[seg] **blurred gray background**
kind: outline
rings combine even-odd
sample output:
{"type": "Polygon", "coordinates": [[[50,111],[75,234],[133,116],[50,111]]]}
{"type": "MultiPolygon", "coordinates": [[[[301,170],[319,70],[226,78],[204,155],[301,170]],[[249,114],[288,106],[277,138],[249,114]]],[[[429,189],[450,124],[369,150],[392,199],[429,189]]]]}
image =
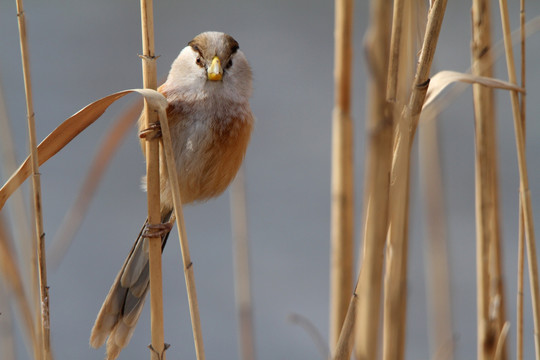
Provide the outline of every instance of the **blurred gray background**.
{"type": "MultiPolygon", "coordinates": [[[[309,318],[327,339],[328,331],[330,162],[331,116],[333,101],[333,1],[295,1],[202,0],[189,2],[157,1],[154,5],[156,50],[159,76],[165,76],[173,60],[190,39],[204,30],[220,30],[235,36],[254,69],[254,93],[251,107],[258,118],[246,162],[256,348],[259,359],[321,359],[317,349],[304,330],[286,320],[292,312],[309,318]]],[[[44,1],[26,0],[26,7],[38,140],[45,138],[59,123],[85,105],[112,92],[141,86],[139,1],[44,1]]],[[[90,349],[87,340],[97,312],[146,215],[146,196],[138,188],[145,169],[134,128],[110,165],[81,229],[60,267],[49,272],[53,348],[57,359],[101,359],[105,349],[90,349]]],[[[456,360],[476,357],[476,305],[474,191],[474,129],[470,88],[440,116],[444,185],[447,202],[456,360]]],[[[238,359],[229,204],[227,193],[216,200],[184,208],[191,253],[194,264],[206,352],[208,359],[238,359]]],[[[109,125],[133,99],[122,100],[58,155],[41,168],[45,231],[50,244],[67,209],[73,202],[94,153],[109,125]]],[[[505,274],[510,328],[510,355],[515,353],[515,321],[518,191],[517,166],[509,97],[504,91],[497,93],[505,274]]],[[[424,276],[422,192],[419,187],[415,152],[411,207],[407,348],[407,359],[429,359],[429,352],[424,276]]],[[[15,1],[0,1],[0,74],[20,162],[27,155],[26,115],[20,57],[15,1]]],[[[177,235],[173,235],[164,254],[165,298],[165,339],[173,346],[167,353],[168,359],[195,359],[177,235]]],[[[356,1],[355,10],[354,104],[357,224],[357,238],[360,242],[365,137],[365,91],[367,75],[363,53],[363,36],[368,25],[368,1],[356,1]]],[[[449,1],[434,65],[436,69],[465,71],[470,65],[470,4],[465,1],[449,1]]],[[[532,36],[528,43],[528,153],[533,209],[540,211],[539,123],[540,104],[539,35],[532,36]]],[[[122,353],[120,359],[148,358],[149,314],[147,305],[130,345],[122,353]]],[[[525,312],[525,358],[533,357],[532,320],[526,277],[525,312]]],[[[493,6],[495,40],[502,38],[497,7],[493,6]]],[[[539,2],[528,3],[528,18],[540,14],[539,2]]],[[[511,4],[512,28],[518,27],[517,1],[511,4]]],[[[505,62],[497,61],[497,75],[506,80],[505,62]]],[[[29,358],[20,340],[17,348],[20,359],[29,358]]],[[[1,174],[3,183],[9,174],[1,174]]]]}

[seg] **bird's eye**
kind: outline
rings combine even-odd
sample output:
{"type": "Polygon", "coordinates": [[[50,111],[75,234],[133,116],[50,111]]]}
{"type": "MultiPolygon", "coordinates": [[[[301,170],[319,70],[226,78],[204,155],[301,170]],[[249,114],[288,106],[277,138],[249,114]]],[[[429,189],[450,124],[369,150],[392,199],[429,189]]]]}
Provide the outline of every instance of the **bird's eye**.
{"type": "Polygon", "coordinates": [[[231,59],[227,62],[226,67],[227,69],[231,67],[233,63],[232,59],[231,59]]]}
{"type": "Polygon", "coordinates": [[[200,56],[198,56],[196,60],[196,64],[201,67],[203,67],[203,65],[204,67],[203,62],[200,56]]]}

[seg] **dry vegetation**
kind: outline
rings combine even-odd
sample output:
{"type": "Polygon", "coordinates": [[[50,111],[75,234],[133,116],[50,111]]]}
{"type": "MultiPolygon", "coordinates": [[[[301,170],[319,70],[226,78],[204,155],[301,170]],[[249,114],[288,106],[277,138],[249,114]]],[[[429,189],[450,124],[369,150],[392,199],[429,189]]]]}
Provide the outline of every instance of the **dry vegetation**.
{"type": "MultiPolygon", "coordinates": [[[[427,4],[420,0],[371,1],[370,23],[365,43],[369,73],[366,131],[367,147],[364,176],[364,198],[361,254],[358,279],[354,283],[354,210],[353,147],[351,109],[351,89],[353,4],[351,0],[336,0],[335,59],[335,106],[333,115],[331,279],[330,343],[332,359],[403,359],[405,352],[409,210],[412,147],[421,121],[426,123],[420,136],[422,180],[428,216],[430,242],[426,243],[431,270],[428,275],[431,317],[434,321],[431,354],[436,359],[453,359],[449,284],[442,199],[442,181],[439,166],[435,116],[442,106],[437,96],[450,84],[456,82],[472,83],[475,125],[477,280],[477,359],[513,359],[506,345],[509,334],[507,311],[517,311],[517,359],[523,359],[523,336],[534,336],[536,358],[540,359],[540,300],[534,228],[525,149],[525,57],[526,49],[524,0],[520,17],[521,71],[519,85],[512,48],[513,42],[506,0],[500,0],[499,7],[504,39],[508,81],[493,80],[492,66],[495,58],[492,31],[493,10],[489,0],[472,0],[471,74],[442,71],[435,75],[431,69],[446,8],[447,0],[434,0],[427,4]],[[509,309],[506,304],[507,294],[503,281],[497,148],[493,95],[493,88],[505,89],[511,98],[520,181],[520,222],[517,309],[509,309]],[[526,253],[535,334],[523,334],[523,269],[526,253]],[[422,28],[419,44],[416,32],[422,28]],[[429,104],[429,114],[421,113],[429,104]]],[[[27,341],[35,359],[52,359],[49,332],[47,279],[41,206],[39,167],[99,117],[107,107],[132,90],[110,95],[91,104],[65,121],[38,146],[36,141],[24,13],[21,0],[17,0],[28,117],[30,156],[0,190],[0,209],[27,177],[32,177],[33,208],[35,243],[28,247],[26,256],[20,260],[15,254],[6,224],[0,219],[0,271],[20,314],[27,341]]],[[[242,171],[232,193],[233,230],[237,239],[237,291],[242,359],[255,359],[252,328],[246,214],[242,171]]],[[[149,223],[159,222],[159,175],[157,166],[159,150],[165,153],[169,178],[176,179],[167,122],[162,122],[163,140],[147,141],[148,203],[149,223]]],[[[164,351],[160,237],[150,240],[152,339],[152,359],[160,359],[164,351]]],[[[173,184],[175,211],[182,251],[197,359],[205,359],[194,280],[177,183],[173,184]]],[[[144,89],[155,89],[157,85],[153,44],[152,2],[142,1],[144,89]]],[[[148,125],[165,118],[163,97],[149,90],[134,90],[145,98],[148,125]]],[[[105,165],[100,154],[85,189],[76,214],[83,213],[105,165]]],[[[131,121],[132,115],[119,120],[118,133],[124,134],[131,121]]],[[[115,131],[103,147],[114,152],[114,138],[120,138],[115,131]]],[[[2,141],[9,151],[9,136],[3,131],[2,141]]],[[[11,172],[7,155],[3,165],[11,172]]],[[[137,114],[138,105],[130,112],[137,114]]],[[[13,203],[21,200],[14,195],[13,203]]]]}

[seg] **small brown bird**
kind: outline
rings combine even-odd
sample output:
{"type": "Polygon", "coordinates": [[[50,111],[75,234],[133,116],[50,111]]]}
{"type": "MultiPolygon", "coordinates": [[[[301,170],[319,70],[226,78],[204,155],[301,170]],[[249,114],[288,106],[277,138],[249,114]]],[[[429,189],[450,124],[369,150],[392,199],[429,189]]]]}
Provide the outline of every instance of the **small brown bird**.
{"type": "MultiPolygon", "coordinates": [[[[158,89],[168,100],[167,112],[183,204],[210,199],[222,193],[234,178],[243,160],[250,137],[254,119],[249,104],[252,88],[252,71],[236,40],[226,34],[218,32],[206,32],[196,36],[181,52],[173,63],[166,82],[158,89]]],[[[91,333],[90,346],[100,348],[107,339],[107,359],[114,360],[130,340],[143,307],[149,286],[149,264],[147,239],[140,234],[117,276],[100,310],[91,333]]],[[[172,197],[164,167],[160,165],[161,207],[162,223],[169,221],[173,208],[172,197]]],[[[144,129],[144,121],[139,119],[139,128],[144,129]]],[[[167,234],[162,239],[162,250],[166,243],[167,234]]]]}

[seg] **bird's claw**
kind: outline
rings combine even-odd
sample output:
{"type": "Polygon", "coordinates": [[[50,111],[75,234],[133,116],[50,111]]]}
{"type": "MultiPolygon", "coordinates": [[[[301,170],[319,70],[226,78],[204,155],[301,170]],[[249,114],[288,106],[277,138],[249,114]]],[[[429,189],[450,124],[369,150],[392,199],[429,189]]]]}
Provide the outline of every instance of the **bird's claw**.
{"type": "Polygon", "coordinates": [[[145,226],[145,230],[142,235],[143,237],[148,238],[158,238],[167,235],[171,230],[173,226],[173,223],[169,222],[168,223],[152,224],[148,224],[145,226]]]}
{"type": "Polygon", "coordinates": [[[150,123],[148,127],[139,131],[139,138],[149,140],[153,140],[162,136],[161,127],[160,123],[158,122],[153,122],[155,123],[150,123]]]}

